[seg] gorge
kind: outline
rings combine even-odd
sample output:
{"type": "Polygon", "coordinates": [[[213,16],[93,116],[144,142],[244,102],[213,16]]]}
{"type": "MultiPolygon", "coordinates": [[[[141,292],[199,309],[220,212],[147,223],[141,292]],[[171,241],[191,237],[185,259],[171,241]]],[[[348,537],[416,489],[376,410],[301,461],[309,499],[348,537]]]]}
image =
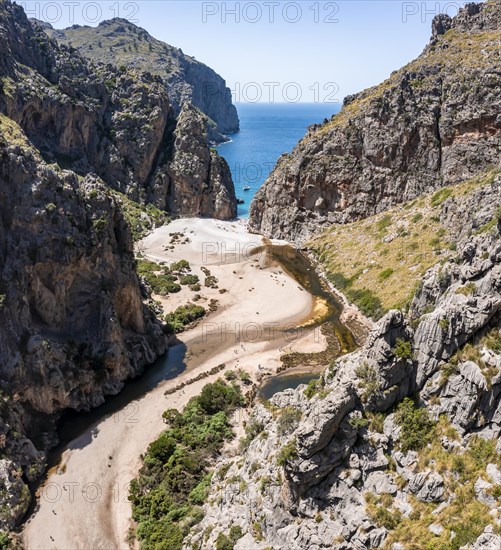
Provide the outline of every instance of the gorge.
{"type": "Polygon", "coordinates": [[[345,99],[342,110],[323,123],[312,125],[291,153],[283,154],[251,204],[248,223],[237,219],[235,187],[223,150],[211,148],[240,127],[223,79],[208,67],[125,20],[115,19],[94,27],[76,26],[61,31],[27,18],[19,5],[0,0],[0,388],[0,548],[285,549],[499,549],[501,545],[501,192],[500,1],[466,4],[455,17],[436,15],[424,53],[380,85],[345,99]],[[48,452],[56,447],[50,470],[46,472],[48,452]],[[207,99],[207,86],[224,91],[207,99]],[[268,384],[282,390],[259,394],[268,384]]]}

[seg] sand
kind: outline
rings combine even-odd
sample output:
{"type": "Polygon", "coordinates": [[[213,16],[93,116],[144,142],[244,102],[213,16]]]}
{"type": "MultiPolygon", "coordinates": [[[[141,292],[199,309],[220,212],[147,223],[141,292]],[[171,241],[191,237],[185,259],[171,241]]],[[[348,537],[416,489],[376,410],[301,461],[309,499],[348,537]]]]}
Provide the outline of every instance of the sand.
{"type": "MultiPolygon", "coordinates": [[[[311,315],[312,297],[277,266],[264,267],[264,258],[250,256],[249,250],[263,242],[259,236],[248,234],[241,222],[221,222],[213,220],[188,219],[176,221],[155,231],[140,243],[139,250],[145,257],[169,263],[184,258],[192,264],[192,272],[204,276],[200,268],[207,267],[218,279],[218,289],[202,289],[199,293],[207,297],[202,306],[212,298],[219,300],[218,310],[195,327],[180,335],[180,340],[188,346],[187,370],[177,378],[161,383],[143,397],[130,403],[125,409],[103,419],[69,444],[58,467],[49,474],[47,481],[41,489],[38,508],[26,524],[23,534],[26,549],[125,549],[130,546],[127,539],[131,520],[131,508],[127,499],[129,483],[136,475],[141,463],[141,455],[165,427],[160,416],[166,408],[182,408],[192,396],[197,395],[205,384],[220,377],[221,373],[187,386],[182,390],[166,397],[165,391],[223,362],[228,369],[245,369],[255,381],[275,372],[282,352],[290,349],[321,350],[325,343],[311,328],[292,338],[279,330],[281,326],[299,324],[311,315]],[[171,233],[181,232],[190,238],[190,242],[170,248],[171,233]]],[[[180,293],[162,300],[165,310],[169,311],[193,298],[194,292],[185,289],[180,293]]]]}

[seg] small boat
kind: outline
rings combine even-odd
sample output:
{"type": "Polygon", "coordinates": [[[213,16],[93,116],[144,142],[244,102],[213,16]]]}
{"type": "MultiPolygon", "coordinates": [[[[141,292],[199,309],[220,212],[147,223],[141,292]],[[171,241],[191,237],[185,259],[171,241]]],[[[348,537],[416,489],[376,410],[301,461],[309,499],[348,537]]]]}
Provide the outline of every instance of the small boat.
{"type": "Polygon", "coordinates": [[[251,188],[250,186],[246,186],[242,189],[245,191],[247,191],[251,189],[251,188]]]}

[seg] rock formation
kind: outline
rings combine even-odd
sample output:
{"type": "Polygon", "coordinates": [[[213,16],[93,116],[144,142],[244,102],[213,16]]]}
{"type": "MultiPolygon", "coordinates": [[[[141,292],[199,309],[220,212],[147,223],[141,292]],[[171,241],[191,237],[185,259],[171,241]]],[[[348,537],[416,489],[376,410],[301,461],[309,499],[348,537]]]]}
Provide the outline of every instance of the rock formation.
{"type": "Polygon", "coordinates": [[[0,382],[3,393],[0,428],[3,449],[2,482],[7,492],[18,494],[10,516],[0,515],[0,527],[10,527],[23,515],[30,500],[22,480],[34,480],[43,466],[43,456],[26,436],[33,436],[39,449],[44,450],[54,442],[52,418],[65,408],[86,409],[102,404],[105,395],[116,393],[122,388],[125,380],[138,374],[166,350],[167,344],[162,328],[151,311],[144,305],[139,280],[136,274],[131,234],[118,205],[105,184],[95,175],[81,177],[54,164],[47,165],[17,124],[0,114],[0,325],[0,382]]]}
{"type": "Polygon", "coordinates": [[[111,20],[101,22],[97,27],[81,26],[76,25],[63,30],[54,30],[50,25],[44,24],[45,31],[61,44],[70,45],[76,48],[86,57],[96,62],[109,63],[117,67],[124,66],[159,75],[167,85],[170,101],[177,115],[181,111],[182,105],[189,101],[209,118],[209,140],[215,142],[225,141],[225,135],[239,131],[239,122],[236,109],[232,102],[231,93],[222,77],[210,68],[178,49],[154,38],[143,29],[124,19],[116,18],[111,20]]]}
{"type": "Polygon", "coordinates": [[[302,242],[325,224],[349,222],[385,210],[391,206],[442,186],[456,183],[478,174],[488,165],[499,165],[499,152],[501,144],[500,62],[499,41],[500,10],[498,0],[477,4],[468,4],[453,19],[443,14],[433,21],[433,36],[431,42],[417,59],[396,72],[382,84],[345,99],[342,111],[323,124],[313,126],[290,154],[284,154],[263,186],[256,195],[250,209],[250,227],[255,231],[273,237],[302,242]]]}

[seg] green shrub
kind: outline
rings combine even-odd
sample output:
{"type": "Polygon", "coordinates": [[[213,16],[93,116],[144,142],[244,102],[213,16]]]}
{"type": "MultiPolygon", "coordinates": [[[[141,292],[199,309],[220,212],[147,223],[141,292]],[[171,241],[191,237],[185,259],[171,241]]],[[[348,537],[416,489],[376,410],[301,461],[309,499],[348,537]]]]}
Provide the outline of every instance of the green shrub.
{"type": "Polygon", "coordinates": [[[391,215],[385,215],[376,224],[378,231],[382,231],[389,227],[392,223],[392,219],[391,215]]]}
{"type": "Polygon", "coordinates": [[[323,384],[321,379],[316,378],[311,380],[307,383],[307,387],[304,391],[304,395],[309,399],[310,399],[322,388],[323,384]]]}
{"type": "Polygon", "coordinates": [[[297,408],[293,407],[285,407],[280,413],[277,424],[278,434],[282,436],[283,435],[289,433],[294,430],[297,426],[302,415],[301,411],[297,408]]]}
{"type": "Polygon", "coordinates": [[[405,453],[411,450],[418,450],[424,447],[431,440],[435,424],[430,417],[427,409],[416,407],[415,403],[409,398],[405,398],[398,406],[395,415],[395,421],[401,427],[400,440],[400,449],[405,453]]]}
{"type": "Polygon", "coordinates": [[[347,297],[360,309],[363,314],[376,320],[380,318],[384,315],[385,311],[379,298],[370,290],[365,288],[363,289],[349,289],[346,293],[347,297]]]}
{"type": "Polygon", "coordinates": [[[379,279],[382,281],[387,280],[394,272],[395,271],[391,268],[386,268],[379,273],[379,279]]]}
{"type": "Polygon", "coordinates": [[[360,386],[363,391],[361,397],[363,402],[367,402],[370,398],[374,396],[379,392],[381,388],[381,384],[376,370],[371,366],[368,363],[364,362],[356,368],[355,373],[360,380],[360,386]]]}
{"type": "Polygon", "coordinates": [[[11,539],[10,535],[6,532],[2,531],[0,531],[0,550],[7,550],[12,547],[11,546],[11,539]]]}
{"type": "Polygon", "coordinates": [[[456,294],[461,294],[467,296],[472,295],[476,290],[476,286],[474,282],[470,282],[465,285],[456,289],[456,294]]]}
{"type": "Polygon", "coordinates": [[[193,304],[188,304],[184,306],[180,306],[173,312],[166,315],[165,320],[168,330],[174,333],[178,333],[183,331],[187,325],[202,317],[206,314],[206,310],[201,306],[193,304]]]}
{"type": "Polygon", "coordinates": [[[181,273],[185,273],[191,271],[191,267],[188,261],[183,259],[176,262],[174,262],[171,266],[171,272],[181,273]]]}
{"type": "MultiPolygon", "coordinates": [[[[491,330],[488,334],[483,337],[481,341],[483,345],[495,352],[501,352],[501,334],[498,328],[494,328],[496,329],[491,330]]],[[[1,305],[1,300],[0,303],[1,305]]]]}
{"type": "Polygon", "coordinates": [[[296,440],[294,438],[282,447],[277,456],[277,464],[280,466],[285,466],[289,462],[293,461],[298,456],[296,440]]]}
{"type": "Polygon", "coordinates": [[[410,341],[399,338],[397,338],[395,346],[393,349],[393,352],[396,357],[400,359],[411,359],[413,355],[412,346],[410,341]]]}
{"type": "Polygon", "coordinates": [[[353,280],[345,277],[342,273],[336,272],[327,273],[327,278],[334,286],[336,288],[340,290],[344,290],[353,284],[353,280]]]}
{"type": "Polygon", "coordinates": [[[434,207],[440,206],[446,200],[452,195],[452,190],[449,188],[444,188],[439,190],[435,193],[434,194],[431,199],[431,206],[434,207]]]}
{"type": "Polygon", "coordinates": [[[418,213],[414,215],[411,220],[413,222],[411,223],[416,223],[423,219],[423,217],[422,213],[418,213]]]}
{"type": "MultiPolygon", "coordinates": [[[[207,496],[211,479],[209,468],[227,440],[233,437],[229,417],[236,407],[243,405],[243,397],[238,387],[225,384],[221,379],[211,384],[206,385],[199,396],[192,398],[181,413],[173,408],[162,415],[169,427],[148,448],[138,477],[131,482],[129,498],[132,504],[133,516],[138,525],[136,533],[143,549],[181,550],[184,538],[192,526],[202,518],[201,510],[197,506],[203,504],[207,496]]],[[[239,532],[233,531],[233,537],[237,536],[239,532]]]]}
{"type": "Polygon", "coordinates": [[[264,428],[263,424],[251,418],[251,421],[246,424],[245,429],[245,433],[246,433],[245,437],[240,440],[239,445],[241,451],[244,451],[257,436],[263,432],[264,428]]]}
{"type": "Polygon", "coordinates": [[[154,293],[161,295],[178,292],[181,290],[181,286],[175,282],[178,278],[174,275],[172,275],[168,267],[162,266],[151,261],[142,259],[137,262],[137,274],[144,278],[154,293]]]}
{"type": "MultiPolygon", "coordinates": [[[[179,277],[179,283],[182,285],[197,285],[199,282],[199,278],[197,275],[189,274],[187,275],[183,275],[179,277]]],[[[198,290],[200,289],[199,287],[198,290]]]]}

